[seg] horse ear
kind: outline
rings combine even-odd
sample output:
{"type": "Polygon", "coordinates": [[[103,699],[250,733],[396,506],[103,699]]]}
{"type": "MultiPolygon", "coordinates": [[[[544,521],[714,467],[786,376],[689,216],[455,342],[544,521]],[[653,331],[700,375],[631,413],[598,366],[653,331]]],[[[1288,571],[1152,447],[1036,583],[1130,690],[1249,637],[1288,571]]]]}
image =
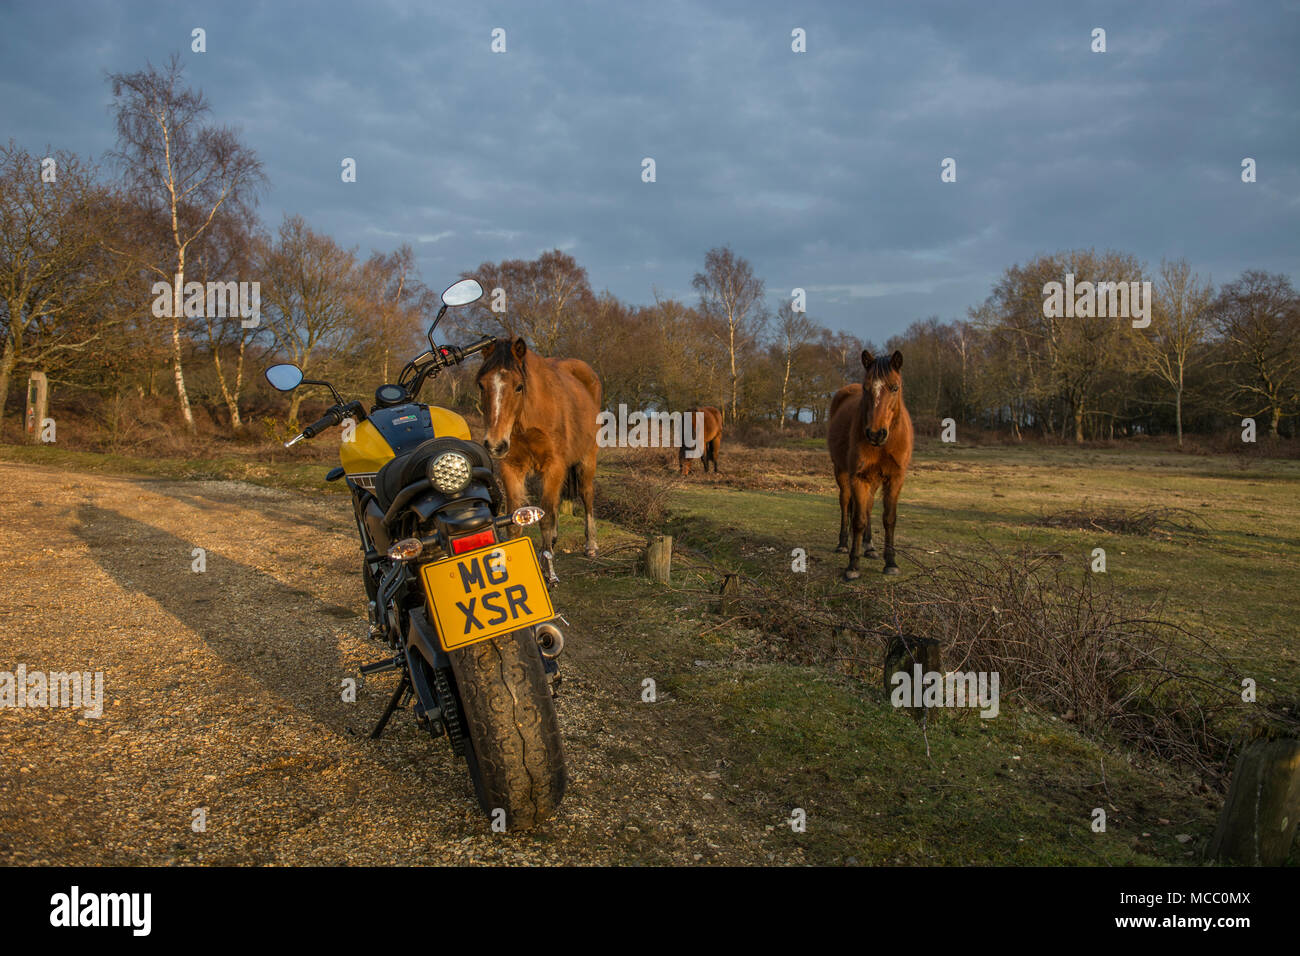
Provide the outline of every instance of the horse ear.
{"type": "Polygon", "coordinates": [[[864,349],[861,354],[861,360],[865,369],[870,369],[874,362],[874,358],[869,350],[864,349]]]}
{"type": "Polygon", "coordinates": [[[895,350],[891,357],[891,367],[896,371],[901,369],[903,361],[901,351],[895,350]]]}
{"type": "Polygon", "coordinates": [[[512,348],[513,355],[518,361],[522,362],[527,351],[527,347],[524,339],[521,337],[515,339],[512,348]]]}

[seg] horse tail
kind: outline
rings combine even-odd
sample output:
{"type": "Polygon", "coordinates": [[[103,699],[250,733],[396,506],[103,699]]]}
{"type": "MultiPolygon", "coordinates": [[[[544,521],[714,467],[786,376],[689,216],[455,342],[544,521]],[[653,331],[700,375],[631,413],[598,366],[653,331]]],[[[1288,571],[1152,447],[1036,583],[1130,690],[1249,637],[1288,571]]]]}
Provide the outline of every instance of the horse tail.
{"type": "Polygon", "coordinates": [[[583,475],[582,463],[576,463],[569,466],[561,491],[561,499],[578,503],[581,499],[581,491],[583,475]]]}

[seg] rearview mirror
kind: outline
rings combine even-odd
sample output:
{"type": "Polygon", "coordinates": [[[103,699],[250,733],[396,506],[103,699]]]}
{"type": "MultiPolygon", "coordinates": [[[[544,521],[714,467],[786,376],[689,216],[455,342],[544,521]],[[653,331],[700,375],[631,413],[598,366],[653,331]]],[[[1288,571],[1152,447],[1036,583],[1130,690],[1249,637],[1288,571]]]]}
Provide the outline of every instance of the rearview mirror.
{"type": "Polygon", "coordinates": [[[302,383],[304,376],[303,372],[293,364],[278,364],[268,368],[265,373],[266,378],[273,388],[283,392],[292,391],[302,383]]]}
{"type": "Polygon", "coordinates": [[[463,306],[477,301],[483,294],[483,289],[477,280],[471,278],[462,280],[453,284],[444,291],[441,297],[443,304],[449,307],[463,306]]]}

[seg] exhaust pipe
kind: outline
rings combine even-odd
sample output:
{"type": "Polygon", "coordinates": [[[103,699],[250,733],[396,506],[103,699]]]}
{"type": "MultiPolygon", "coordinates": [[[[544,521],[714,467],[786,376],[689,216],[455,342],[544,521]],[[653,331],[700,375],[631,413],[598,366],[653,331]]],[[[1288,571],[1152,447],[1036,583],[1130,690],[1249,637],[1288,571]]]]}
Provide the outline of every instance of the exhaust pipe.
{"type": "Polygon", "coordinates": [[[553,624],[548,622],[536,626],[536,635],[541,653],[546,659],[554,659],[558,657],[564,648],[564,638],[562,632],[553,624]]]}

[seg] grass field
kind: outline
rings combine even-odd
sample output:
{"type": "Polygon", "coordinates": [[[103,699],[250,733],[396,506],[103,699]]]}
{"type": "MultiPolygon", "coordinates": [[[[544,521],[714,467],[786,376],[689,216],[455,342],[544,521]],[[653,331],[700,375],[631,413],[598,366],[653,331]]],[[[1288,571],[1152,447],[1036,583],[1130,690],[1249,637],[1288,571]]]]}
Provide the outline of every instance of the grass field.
{"type": "MultiPolygon", "coordinates": [[[[667,745],[703,734],[726,742],[718,800],[742,800],[772,820],[770,840],[796,842],[810,862],[986,864],[1177,864],[1199,861],[1222,804],[1222,792],[1191,769],[1133,751],[1039,709],[1005,705],[997,719],[984,720],[972,711],[937,712],[923,728],[887,703],[875,674],[827,660],[803,660],[787,630],[717,611],[714,596],[722,570],[735,570],[767,590],[788,588],[791,595],[837,594],[837,602],[860,602],[865,618],[887,628],[881,609],[895,580],[878,574],[880,561],[864,559],[862,579],[850,585],[837,580],[846,558],[833,552],[839,520],[826,456],[817,442],[794,442],[780,449],[723,448],[722,474],[673,479],[666,453],[610,451],[601,461],[602,498],[657,493],[667,505],[655,527],[673,534],[679,549],[672,587],[657,586],[636,574],[643,533],[601,519],[601,559],[581,558],[580,519],[562,519],[559,606],[584,626],[577,639],[610,645],[627,667],[628,694],[638,694],[645,678],[655,681],[667,745]],[[805,833],[781,825],[797,808],[807,814],[805,833]],[[791,551],[807,550],[807,572],[791,571],[791,551]],[[1090,826],[1097,807],[1107,812],[1105,833],[1090,826]]],[[[967,447],[936,444],[921,445],[899,507],[898,542],[904,582],[919,563],[1020,548],[1059,553],[1064,569],[1086,575],[1094,547],[1106,549],[1105,588],[1140,607],[1162,598],[1168,617],[1207,639],[1240,672],[1258,681],[1260,701],[1290,706],[1300,688],[1300,651],[1294,629],[1300,561],[1300,462],[1185,455],[1143,448],[967,447]],[[1042,518],[1067,509],[1136,509],[1148,507],[1183,508],[1194,530],[1142,535],[1044,526],[1042,518]]],[[[0,458],[85,470],[177,477],[230,478],[331,495],[319,463],[260,464],[237,458],[184,462],[91,455],[46,448],[2,446],[0,458]]],[[[863,642],[862,656],[880,655],[876,645],[863,642]]]]}

